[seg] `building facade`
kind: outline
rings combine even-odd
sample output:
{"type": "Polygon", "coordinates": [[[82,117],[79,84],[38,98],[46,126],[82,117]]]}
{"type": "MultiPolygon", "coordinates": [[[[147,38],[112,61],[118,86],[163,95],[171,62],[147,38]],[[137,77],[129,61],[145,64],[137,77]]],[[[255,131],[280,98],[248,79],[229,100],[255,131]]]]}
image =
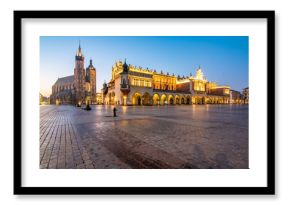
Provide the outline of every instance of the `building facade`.
{"type": "Polygon", "coordinates": [[[230,86],[218,86],[216,83],[208,81],[205,77],[200,67],[196,70],[196,74],[185,77],[175,76],[174,74],[164,73],[162,70],[159,74],[156,70],[145,69],[127,64],[125,59],[125,62],[117,61],[112,67],[112,74],[111,79],[108,83],[104,83],[102,91],[103,95],[103,103],[113,105],[117,104],[122,105],[163,105],[168,104],[172,105],[181,104],[223,104],[230,103],[230,86]]]}
{"type": "Polygon", "coordinates": [[[244,104],[243,97],[243,95],[238,91],[234,90],[230,90],[230,103],[233,104],[244,104]]]}
{"type": "Polygon", "coordinates": [[[242,94],[243,92],[243,99],[245,104],[248,104],[249,102],[249,87],[245,87],[247,88],[244,88],[242,94]]]}
{"type": "Polygon", "coordinates": [[[85,70],[85,58],[82,53],[80,44],[75,56],[75,62],[74,75],[58,78],[52,87],[52,93],[50,97],[50,104],[89,104],[96,103],[96,70],[93,65],[91,59],[89,65],[85,70]]]}

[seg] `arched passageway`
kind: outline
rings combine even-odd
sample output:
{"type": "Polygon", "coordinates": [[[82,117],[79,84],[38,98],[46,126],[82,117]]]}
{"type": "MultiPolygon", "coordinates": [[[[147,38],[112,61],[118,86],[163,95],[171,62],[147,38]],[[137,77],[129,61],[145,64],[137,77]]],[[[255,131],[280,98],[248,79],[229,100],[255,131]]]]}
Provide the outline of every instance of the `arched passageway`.
{"type": "Polygon", "coordinates": [[[168,104],[173,105],[174,103],[174,99],[172,95],[169,95],[168,98],[168,104]]]}
{"type": "Polygon", "coordinates": [[[151,104],[150,101],[150,97],[149,93],[145,92],[143,96],[142,97],[142,105],[150,105],[151,104]]]}
{"type": "Polygon", "coordinates": [[[160,104],[163,105],[167,103],[166,99],[166,95],[164,94],[162,94],[161,97],[160,104]]]}
{"type": "Polygon", "coordinates": [[[181,97],[181,104],[185,104],[185,100],[184,97],[181,97]]]}
{"type": "Polygon", "coordinates": [[[153,105],[159,105],[160,101],[160,99],[159,95],[155,93],[153,96],[153,105]]]}
{"type": "Polygon", "coordinates": [[[180,98],[177,94],[175,97],[175,104],[180,104],[180,98]]]}
{"type": "Polygon", "coordinates": [[[186,98],[186,104],[190,104],[190,97],[188,95],[186,98]]]}
{"type": "Polygon", "coordinates": [[[142,97],[140,93],[136,92],[132,97],[132,104],[135,105],[142,105],[142,98],[140,97],[142,97]]]}

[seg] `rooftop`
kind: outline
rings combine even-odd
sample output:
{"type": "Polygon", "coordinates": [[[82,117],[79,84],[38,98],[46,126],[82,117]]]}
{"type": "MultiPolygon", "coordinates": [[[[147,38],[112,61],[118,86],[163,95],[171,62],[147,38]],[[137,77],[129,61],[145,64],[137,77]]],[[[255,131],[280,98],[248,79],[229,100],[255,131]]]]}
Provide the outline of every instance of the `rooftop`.
{"type": "Polygon", "coordinates": [[[58,78],[54,85],[59,85],[72,84],[74,81],[74,75],[70,75],[72,76],[61,77],[63,78],[58,78]]]}

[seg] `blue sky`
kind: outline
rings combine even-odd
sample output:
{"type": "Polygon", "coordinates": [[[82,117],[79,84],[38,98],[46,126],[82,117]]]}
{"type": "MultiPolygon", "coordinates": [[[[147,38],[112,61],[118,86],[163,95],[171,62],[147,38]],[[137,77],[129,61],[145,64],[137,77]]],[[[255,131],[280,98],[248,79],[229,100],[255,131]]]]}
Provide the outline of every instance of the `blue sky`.
{"type": "Polygon", "coordinates": [[[240,91],[244,88],[248,86],[248,36],[103,36],[40,36],[40,92],[47,96],[51,93],[51,87],[58,77],[62,77],[73,74],[74,64],[74,57],[80,40],[83,53],[85,57],[85,65],[87,68],[91,57],[97,73],[97,90],[100,90],[104,81],[109,82],[111,75],[111,68],[115,61],[127,59],[127,63],[145,68],[154,69],[172,74],[183,76],[194,74],[199,65],[202,69],[204,74],[209,81],[216,82],[221,85],[229,85],[232,89],[240,91]]]}

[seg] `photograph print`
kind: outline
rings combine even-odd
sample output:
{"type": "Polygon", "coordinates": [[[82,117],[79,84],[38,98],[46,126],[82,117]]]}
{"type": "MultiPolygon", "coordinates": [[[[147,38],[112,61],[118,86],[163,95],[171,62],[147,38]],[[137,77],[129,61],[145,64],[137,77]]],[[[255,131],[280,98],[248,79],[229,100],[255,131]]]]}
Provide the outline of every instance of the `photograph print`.
{"type": "Polygon", "coordinates": [[[39,169],[249,169],[249,72],[249,36],[39,36],[40,52],[40,79],[39,102],[40,115],[39,134],[39,169]]]}

